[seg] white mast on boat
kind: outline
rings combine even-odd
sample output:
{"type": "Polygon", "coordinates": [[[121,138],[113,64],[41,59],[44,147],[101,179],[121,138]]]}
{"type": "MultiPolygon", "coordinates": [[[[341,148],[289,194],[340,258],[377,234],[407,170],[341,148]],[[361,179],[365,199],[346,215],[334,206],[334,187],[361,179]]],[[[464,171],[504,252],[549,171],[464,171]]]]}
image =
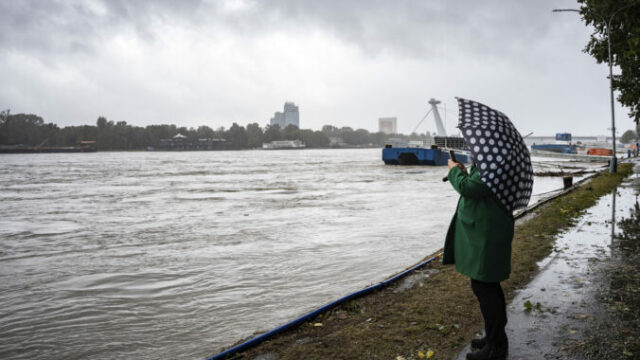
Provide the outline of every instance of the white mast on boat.
{"type": "Polygon", "coordinates": [[[432,111],[434,115],[436,126],[437,128],[438,136],[446,137],[447,136],[445,127],[444,127],[438,110],[437,105],[441,103],[441,101],[436,100],[432,97],[428,103],[432,106],[432,111]]]}

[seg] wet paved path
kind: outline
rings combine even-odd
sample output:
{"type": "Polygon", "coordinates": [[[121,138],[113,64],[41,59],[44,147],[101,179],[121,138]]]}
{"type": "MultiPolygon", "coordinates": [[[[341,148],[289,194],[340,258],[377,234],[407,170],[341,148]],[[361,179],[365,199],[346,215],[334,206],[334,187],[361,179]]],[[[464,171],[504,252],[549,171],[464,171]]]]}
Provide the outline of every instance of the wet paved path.
{"type": "MultiPolygon", "coordinates": [[[[617,232],[614,224],[620,219],[629,215],[629,210],[638,199],[638,189],[640,189],[640,163],[636,162],[635,173],[611,194],[604,196],[578,220],[576,225],[557,238],[553,253],[540,263],[541,270],[525,289],[520,290],[508,306],[508,320],[507,331],[510,345],[509,360],[550,359],[565,359],[562,349],[563,344],[581,337],[583,331],[590,321],[606,315],[606,310],[596,298],[593,284],[600,280],[595,270],[610,258],[613,234],[617,232]],[[532,307],[528,310],[524,303],[532,307]]],[[[468,346],[455,358],[462,360],[470,350],[468,346]]]]}

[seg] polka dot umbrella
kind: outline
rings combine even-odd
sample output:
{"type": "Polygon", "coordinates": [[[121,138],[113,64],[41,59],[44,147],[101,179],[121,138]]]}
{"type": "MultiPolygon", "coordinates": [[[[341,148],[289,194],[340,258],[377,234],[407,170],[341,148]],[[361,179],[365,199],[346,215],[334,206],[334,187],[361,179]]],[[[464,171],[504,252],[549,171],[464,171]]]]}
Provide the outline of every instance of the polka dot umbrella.
{"type": "Polygon", "coordinates": [[[505,114],[480,103],[465,99],[457,98],[459,107],[459,127],[467,143],[482,180],[492,191],[509,212],[526,207],[531,197],[533,182],[533,169],[531,163],[529,151],[521,135],[505,114]]]}

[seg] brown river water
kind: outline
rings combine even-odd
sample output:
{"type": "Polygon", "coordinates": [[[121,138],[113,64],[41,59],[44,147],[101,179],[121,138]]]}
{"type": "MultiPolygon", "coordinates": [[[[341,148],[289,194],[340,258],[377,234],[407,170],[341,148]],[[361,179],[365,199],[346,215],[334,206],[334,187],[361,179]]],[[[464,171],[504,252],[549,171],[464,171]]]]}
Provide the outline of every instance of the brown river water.
{"type": "MultiPolygon", "coordinates": [[[[448,183],[442,183],[445,167],[407,167],[383,165],[380,149],[336,150],[308,150],[288,151],[152,152],[102,152],[87,154],[29,154],[0,156],[0,359],[153,358],[198,359],[217,353],[221,348],[259,331],[269,330],[323,304],[378,281],[413,264],[442,246],[445,232],[458,198],[448,183]]],[[[534,185],[534,195],[561,187],[560,178],[539,178],[534,185]]]]}

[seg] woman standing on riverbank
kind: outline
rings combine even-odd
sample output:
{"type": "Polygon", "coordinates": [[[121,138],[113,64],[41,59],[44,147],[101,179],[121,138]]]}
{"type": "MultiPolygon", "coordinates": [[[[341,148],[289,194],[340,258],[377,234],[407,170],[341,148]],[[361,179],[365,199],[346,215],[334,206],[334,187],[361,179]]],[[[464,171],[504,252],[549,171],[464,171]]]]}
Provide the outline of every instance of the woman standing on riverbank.
{"type": "Polygon", "coordinates": [[[464,165],[450,160],[448,178],[453,187],[460,195],[456,212],[451,222],[446,238],[444,249],[443,264],[455,264],[456,270],[470,278],[472,289],[479,302],[485,325],[485,337],[473,340],[471,346],[480,350],[466,355],[468,360],[483,360],[506,359],[508,351],[508,341],[505,331],[507,321],[505,297],[499,282],[507,279],[510,273],[511,247],[514,231],[514,218],[496,197],[488,186],[482,181],[479,173],[475,166],[471,166],[468,172],[464,165]]]}

